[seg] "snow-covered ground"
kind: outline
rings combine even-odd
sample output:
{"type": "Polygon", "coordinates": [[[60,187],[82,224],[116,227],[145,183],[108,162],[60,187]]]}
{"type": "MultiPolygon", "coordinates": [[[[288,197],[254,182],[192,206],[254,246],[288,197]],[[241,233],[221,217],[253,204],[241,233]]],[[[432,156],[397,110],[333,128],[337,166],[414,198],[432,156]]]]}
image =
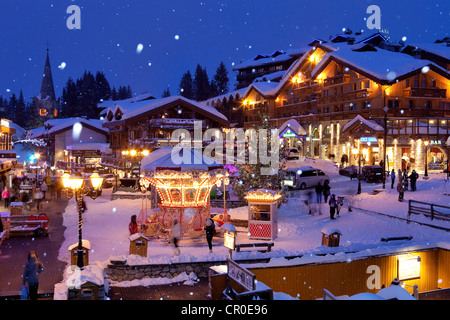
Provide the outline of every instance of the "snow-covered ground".
{"type": "MultiPolygon", "coordinates": [[[[306,195],[305,191],[290,191],[288,202],[278,209],[278,236],[274,241],[275,245],[270,253],[248,252],[232,252],[235,260],[252,258],[271,257],[274,262],[285,256],[303,256],[304,261],[330,259],[329,255],[324,257],[324,253],[337,253],[331,259],[351,259],[359,253],[374,254],[401,247],[433,246],[438,243],[450,247],[450,233],[414,223],[408,224],[404,221],[356,209],[350,213],[345,205],[338,219],[330,220],[328,204],[313,205],[314,215],[308,215],[309,210],[303,201],[306,195]],[[330,227],[339,229],[342,234],[339,247],[332,248],[321,245],[322,236],[321,229],[330,227]],[[382,242],[381,238],[395,237],[412,236],[412,241],[382,242]]],[[[157,239],[150,239],[148,246],[148,258],[128,254],[129,250],[128,225],[132,214],[139,215],[142,208],[142,200],[118,200],[110,201],[111,189],[104,189],[102,196],[94,200],[86,197],[88,210],[83,219],[83,237],[91,242],[90,262],[105,266],[112,257],[126,257],[129,264],[157,264],[202,261],[225,261],[228,256],[228,249],[223,246],[223,238],[214,238],[213,254],[209,253],[205,238],[200,240],[184,239],[180,242],[181,254],[174,257],[172,245],[157,239]]],[[[330,161],[308,159],[304,161],[290,161],[289,166],[311,165],[324,170],[331,178],[331,193],[350,199],[354,207],[387,214],[403,218],[407,217],[407,201],[399,203],[396,189],[390,189],[390,181],[386,183],[386,190],[376,195],[371,194],[374,189],[381,189],[381,184],[377,184],[362,182],[362,193],[356,196],[357,180],[339,175],[338,170],[330,161]]],[[[423,180],[422,175],[418,180],[416,192],[405,192],[405,200],[412,199],[446,205],[450,205],[450,196],[444,194],[444,174],[431,173],[429,180],[423,180]]],[[[78,214],[76,202],[71,199],[64,214],[65,240],[58,255],[60,260],[70,262],[70,256],[67,248],[78,241],[78,214]]],[[[233,219],[247,219],[247,206],[227,211],[233,219]]],[[[249,239],[245,229],[238,227],[237,243],[256,242],[249,239]]],[[[434,224],[450,228],[450,223],[436,220],[434,224]]],[[[431,223],[429,218],[414,216],[416,220],[431,223]]],[[[221,212],[221,208],[212,208],[211,212],[221,212]]],[[[293,259],[290,263],[295,263],[297,259],[293,259]]]]}

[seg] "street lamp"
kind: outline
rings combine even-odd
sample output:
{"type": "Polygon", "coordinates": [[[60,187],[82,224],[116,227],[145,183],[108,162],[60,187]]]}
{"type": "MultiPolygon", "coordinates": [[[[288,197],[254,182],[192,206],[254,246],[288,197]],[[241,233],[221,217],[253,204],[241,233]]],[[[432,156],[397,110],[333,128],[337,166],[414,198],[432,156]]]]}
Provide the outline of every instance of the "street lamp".
{"type": "Polygon", "coordinates": [[[387,116],[387,111],[390,109],[386,106],[385,105],[383,109],[384,111],[384,128],[383,155],[383,189],[385,189],[386,177],[386,161],[387,143],[387,121],[388,117],[387,116]]]}
{"type": "Polygon", "coordinates": [[[67,198],[71,199],[74,194],[78,205],[78,212],[79,216],[78,223],[78,230],[79,232],[78,237],[77,260],[77,265],[80,269],[84,267],[83,255],[82,242],[82,210],[83,196],[89,195],[93,200],[99,196],[98,191],[102,185],[103,179],[99,174],[98,171],[94,171],[90,176],[90,180],[95,191],[93,191],[85,184],[82,175],[78,172],[71,175],[65,173],[62,177],[63,184],[64,188],[68,191],[72,191],[71,193],[67,192],[67,198]]]}
{"type": "Polygon", "coordinates": [[[424,155],[425,161],[425,172],[424,177],[428,177],[428,157],[427,157],[429,141],[424,141],[425,149],[425,157],[424,155]]]}

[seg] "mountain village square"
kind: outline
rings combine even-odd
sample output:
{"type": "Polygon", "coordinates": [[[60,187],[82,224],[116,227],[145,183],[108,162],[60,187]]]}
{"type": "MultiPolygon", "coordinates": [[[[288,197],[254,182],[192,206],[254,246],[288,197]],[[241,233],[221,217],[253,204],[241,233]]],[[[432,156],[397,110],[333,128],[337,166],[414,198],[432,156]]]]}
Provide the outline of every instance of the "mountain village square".
{"type": "MultiPolygon", "coordinates": [[[[414,300],[413,304],[428,300],[450,300],[450,193],[449,170],[450,140],[450,44],[448,18],[445,30],[439,29],[441,16],[425,12],[437,21],[426,27],[436,35],[423,42],[396,38],[384,28],[392,13],[370,2],[364,4],[362,29],[339,28],[331,33],[329,27],[301,25],[302,37],[292,33],[290,46],[283,49],[273,40],[272,53],[249,54],[237,49],[220,65],[211,79],[199,63],[195,73],[185,72],[178,88],[166,88],[161,97],[137,68],[128,78],[100,66],[97,73],[86,70],[77,80],[68,57],[62,65],[61,52],[51,34],[34,35],[50,42],[33,48],[39,58],[36,68],[44,75],[32,81],[33,97],[2,90],[0,98],[0,298],[6,306],[10,300],[171,300],[185,302],[170,312],[184,316],[273,316],[276,312],[272,300],[280,300],[295,307],[304,300],[414,300]],[[148,91],[134,92],[137,83],[148,91]]],[[[64,8],[62,28],[83,44],[80,35],[93,29],[88,7],[76,3],[51,5],[49,11],[64,8]]],[[[150,43],[133,44],[131,58],[116,58],[113,52],[128,55],[126,41],[110,41],[111,51],[101,57],[113,64],[142,63],[143,56],[164,43],[157,37],[150,43]]],[[[178,80],[180,75],[156,62],[156,54],[143,65],[178,80]]],[[[201,3],[198,11],[210,8],[211,16],[239,5],[201,3]]],[[[125,22],[127,10],[140,11],[127,1],[113,23],[125,22]]],[[[215,48],[215,59],[220,61],[222,47],[235,46],[226,40],[215,48]]],[[[188,36],[179,29],[171,41],[181,45],[188,36]]],[[[394,28],[406,33],[413,21],[403,20],[394,28]]],[[[170,65],[184,62],[167,49],[170,65]]],[[[155,30],[161,31],[170,24],[161,17],[155,30]]],[[[185,53],[186,57],[203,51],[199,45],[185,53]]],[[[100,49],[93,45],[89,54],[94,60],[100,49]]],[[[327,23],[339,19],[323,8],[329,16],[327,23]]],[[[186,9],[170,9],[173,16],[186,9]]],[[[14,57],[2,59],[14,65],[14,57]]],[[[216,28],[209,19],[208,28],[216,28]]]]}

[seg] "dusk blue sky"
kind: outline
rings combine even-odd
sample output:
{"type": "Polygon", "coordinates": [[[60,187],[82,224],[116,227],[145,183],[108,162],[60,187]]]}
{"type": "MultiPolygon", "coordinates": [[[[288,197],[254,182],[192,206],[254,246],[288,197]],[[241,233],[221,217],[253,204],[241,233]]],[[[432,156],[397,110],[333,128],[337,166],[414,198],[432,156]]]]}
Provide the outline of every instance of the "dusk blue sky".
{"type": "Polygon", "coordinates": [[[146,91],[159,98],[165,88],[169,88],[172,95],[177,94],[181,75],[189,69],[193,75],[197,62],[207,69],[209,77],[213,76],[219,63],[223,61],[228,69],[232,90],[236,76],[231,64],[252,58],[261,52],[269,54],[277,50],[303,47],[312,39],[316,37],[325,39],[347,27],[353,30],[363,29],[368,32],[365,19],[371,16],[365,12],[369,5],[376,4],[381,8],[381,29],[388,29],[391,40],[397,41],[406,35],[408,43],[431,42],[449,35],[450,27],[450,0],[435,1],[413,0],[366,1],[346,0],[341,1],[263,0],[231,0],[227,1],[191,0],[154,1],[150,0],[51,0],[0,0],[0,95],[6,98],[22,89],[27,100],[39,93],[48,40],[56,94],[59,98],[68,77],[79,78],[86,69],[92,72],[103,71],[112,86],[130,85],[135,95],[146,91]],[[65,24],[70,15],[66,11],[67,7],[74,4],[81,8],[81,30],[69,30],[65,24]],[[140,42],[144,46],[140,55],[135,50],[140,42]],[[57,68],[63,61],[67,66],[63,69],[57,68]]]}

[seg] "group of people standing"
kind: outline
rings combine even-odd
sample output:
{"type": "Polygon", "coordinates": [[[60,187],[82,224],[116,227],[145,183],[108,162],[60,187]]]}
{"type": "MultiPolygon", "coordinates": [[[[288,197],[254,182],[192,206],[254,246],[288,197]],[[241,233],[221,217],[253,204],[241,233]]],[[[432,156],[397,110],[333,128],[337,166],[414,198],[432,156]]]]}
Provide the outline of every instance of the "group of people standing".
{"type": "MultiPolygon", "coordinates": [[[[336,214],[338,217],[339,215],[342,204],[338,199],[337,200],[335,194],[331,194],[331,188],[328,180],[325,180],[323,185],[319,182],[315,188],[316,197],[316,201],[318,205],[319,204],[322,203],[322,199],[324,203],[328,203],[330,208],[330,219],[335,219],[336,214]]],[[[322,214],[321,213],[319,210],[319,214],[322,214]]],[[[310,213],[312,212],[310,209],[310,213]]],[[[319,209],[320,210],[320,206],[319,209]]]]}
{"type": "MultiPolygon", "coordinates": [[[[417,190],[417,181],[419,177],[419,174],[414,170],[412,170],[411,174],[408,175],[408,173],[406,169],[403,170],[403,173],[399,168],[397,173],[398,179],[397,185],[396,187],[399,194],[398,201],[402,202],[404,198],[404,191],[408,191],[409,189],[409,181],[411,185],[411,191],[413,192],[417,190]]],[[[391,182],[391,189],[395,188],[394,187],[395,182],[396,178],[396,174],[394,169],[393,168],[390,174],[391,182]]]]}

